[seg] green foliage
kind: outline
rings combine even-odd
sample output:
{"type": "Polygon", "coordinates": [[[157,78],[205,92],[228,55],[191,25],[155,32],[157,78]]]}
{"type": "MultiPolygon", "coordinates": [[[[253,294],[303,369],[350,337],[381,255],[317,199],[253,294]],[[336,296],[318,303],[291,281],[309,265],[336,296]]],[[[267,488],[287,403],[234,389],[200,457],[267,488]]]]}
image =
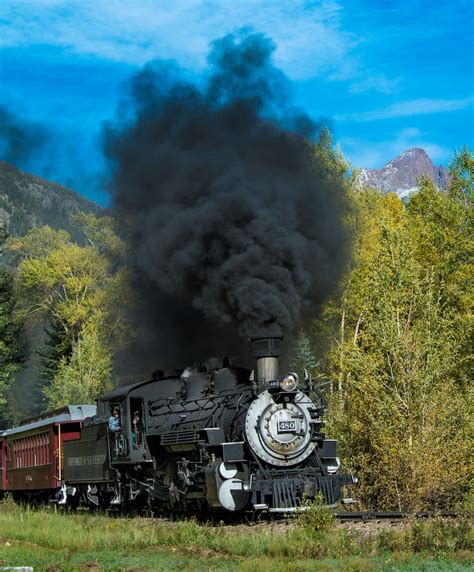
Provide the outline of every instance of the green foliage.
{"type": "Polygon", "coordinates": [[[69,344],[65,344],[64,337],[64,329],[61,322],[52,316],[44,326],[44,342],[36,351],[40,359],[40,366],[39,370],[40,378],[44,385],[49,385],[57,373],[61,359],[69,357],[72,352],[72,339],[69,344]]]}
{"type": "Polygon", "coordinates": [[[11,494],[12,493],[5,493],[5,495],[3,499],[2,498],[1,509],[1,513],[4,514],[8,513],[16,515],[18,515],[19,511],[19,507],[15,502],[11,494]]]}
{"type": "Polygon", "coordinates": [[[323,167],[327,177],[336,179],[340,181],[345,179],[350,164],[346,162],[339,147],[334,148],[332,134],[327,128],[323,128],[320,133],[319,138],[315,146],[314,151],[317,161],[317,165],[323,167]]]}
{"type": "Polygon", "coordinates": [[[61,357],[59,364],[51,385],[44,390],[50,407],[59,407],[67,403],[89,403],[95,400],[101,394],[111,389],[110,379],[111,373],[111,352],[105,345],[94,322],[89,322],[82,327],[79,336],[74,342],[71,355],[61,357]]]}
{"type": "Polygon", "coordinates": [[[112,353],[126,342],[127,333],[124,314],[130,294],[128,270],[119,262],[124,255],[123,242],[113,233],[114,223],[110,217],[98,218],[91,214],[76,214],[73,223],[80,227],[87,239],[86,247],[73,242],[65,231],[56,231],[48,227],[33,228],[26,236],[9,240],[9,250],[16,256],[18,263],[16,284],[21,302],[21,310],[30,323],[43,324],[47,332],[45,346],[40,350],[43,357],[43,374],[51,377],[45,391],[49,406],[55,407],[72,402],[89,402],[110,387],[112,353]]]}
{"type": "Polygon", "coordinates": [[[428,520],[424,522],[407,522],[401,528],[380,530],[371,528],[366,533],[346,528],[336,522],[317,534],[293,522],[287,526],[266,524],[253,526],[215,526],[188,521],[170,522],[166,519],[140,518],[127,519],[93,515],[85,513],[72,515],[13,507],[9,502],[5,511],[0,504],[0,527],[2,534],[0,557],[7,565],[34,563],[39,570],[81,570],[85,569],[118,570],[132,569],[157,570],[171,569],[214,570],[350,570],[396,570],[400,568],[408,570],[468,570],[472,560],[472,523],[466,520],[428,520]]]}
{"type": "Polygon", "coordinates": [[[358,495],[365,504],[373,507],[418,510],[454,506],[467,494],[472,470],[472,392],[469,375],[472,370],[472,247],[469,204],[454,194],[439,192],[428,179],[423,179],[419,193],[414,194],[406,207],[395,195],[384,196],[370,189],[351,193],[354,209],[348,223],[354,234],[353,265],[345,279],[343,294],[326,305],[322,313],[326,319],[338,318],[338,331],[324,365],[325,373],[337,381],[334,388],[328,433],[338,438],[343,458],[361,480],[358,495]]]}
{"type": "Polygon", "coordinates": [[[101,216],[100,218],[91,213],[79,212],[71,216],[71,222],[84,236],[88,244],[96,248],[102,253],[106,254],[111,261],[123,261],[126,253],[126,245],[119,235],[119,230],[117,220],[109,216],[101,216]]]}
{"type": "Polygon", "coordinates": [[[14,318],[14,307],[15,303],[13,285],[13,279],[10,273],[4,269],[0,269],[0,412],[6,401],[5,393],[11,385],[14,379],[14,374],[19,369],[21,362],[21,356],[19,344],[19,328],[14,318]]]}
{"type": "Polygon", "coordinates": [[[45,256],[52,251],[68,244],[70,238],[68,233],[63,230],[55,230],[48,226],[34,227],[25,235],[20,237],[12,237],[8,243],[8,250],[13,253],[17,260],[28,259],[39,259],[45,256]]]}
{"type": "Polygon", "coordinates": [[[324,507],[322,496],[320,496],[314,500],[304,499],[296,511],[294,519],[298,527],[302,528],[305,531],[311,536],[321,536],[329,532],[336,524],[336,520],[333,514],[328,508],[324,507]]]}
{"type": "MultiPolygon", "coordinates": [[[[5,268],[0,267],[0,412],[4,408],[6,401],[6,393],[14,380],[14,374],[19,370],[22,359],[20,345],[19,341],[20,327],[14,316],[15,304],[14,282],[11,273],[5,268]]],[[[7,235],[0,229],[0,253],[7,235]]]]}
{"type": "Polygon", "coordinates": [[[474,187],[474,158],[467,146],[455,153],[450,168],[450,181],[448,187],[448,193],[454,198],[461,201],[467,206],[472,207],[474,187]]]}
{"type": "Polygon", "coordinates": [[[297,372],[302,380],[305,368],[310,373],[314,375],[317,366],[317,362],[311,347],[310,341],[302,329],[297,336],[293,350],[293,353],[290,359],[290,370],[297,372]]]}

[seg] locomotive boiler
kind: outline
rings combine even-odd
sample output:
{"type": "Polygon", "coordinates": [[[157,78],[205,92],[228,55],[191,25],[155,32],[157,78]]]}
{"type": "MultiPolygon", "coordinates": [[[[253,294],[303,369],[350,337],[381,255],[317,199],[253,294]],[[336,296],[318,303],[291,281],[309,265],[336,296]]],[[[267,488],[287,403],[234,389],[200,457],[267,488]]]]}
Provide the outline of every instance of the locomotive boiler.
{"type": "Polygon", "coordinates": [[[152,380],[118,389],[100,398],[97,405],[97,415],[85,421],[80,439],[68,441],[64,447],[64,477],[58,502],[74,504],[83,501],[98,506],[148,506],[157,508],[200,511],[207,507],[224,511],[261,510],[272,512],[289,512],[296,509],[304,498],[322,497],[327,505],[333,505],[341,499],[344,487],[353,483],[352,477],[340,473],[335,441],[326,438],[323,432],[323,407],[311,399],[312,385],[308,376],[302,384],[295,373],[279,376],[278,359],[281,353],[281,337],[258,337],[251,340],[257,370],[226,366],[214,371],[193,368],[172,372],[156,372],[152,380]],[[111,432],[106,421],[113,411],[119,411],[120,430],[111,432]]]}

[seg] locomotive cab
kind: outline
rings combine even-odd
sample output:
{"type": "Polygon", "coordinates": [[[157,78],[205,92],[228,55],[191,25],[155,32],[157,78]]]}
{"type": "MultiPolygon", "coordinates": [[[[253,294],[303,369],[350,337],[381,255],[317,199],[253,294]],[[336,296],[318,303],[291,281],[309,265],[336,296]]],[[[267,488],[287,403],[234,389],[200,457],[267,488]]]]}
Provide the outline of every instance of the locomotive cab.
{"type": "Polygon", "coordinates": [[[151,463],[151,458],[145,438],[147,426],[145,405],[151,391],[150,382],[141,383],[120,388],[100,398],[98,404],[98,411],[100,416],[107,424],[107,435],[110,460],[111,465],[145,463],[151,463]],[[115,425],[109,421],[114,416],[114,412],[118,412],[117,421],[115,425]]]}
{"type": "Polygon", "coordinates": [[[145,404],[151,393],[153,384],[151,381],[119,388],[98,399],[97,406],[97,415],[86,420],[79,439],[69,443],[65,451],[65,477],[67,495],[73,505],[83,500],[87,505],[104,507],[124,504],[137,499],[140,490],[134,481],[142,483],[147,480],[147,472],[153,463],[145,438],[146,431],[145,404]]]}

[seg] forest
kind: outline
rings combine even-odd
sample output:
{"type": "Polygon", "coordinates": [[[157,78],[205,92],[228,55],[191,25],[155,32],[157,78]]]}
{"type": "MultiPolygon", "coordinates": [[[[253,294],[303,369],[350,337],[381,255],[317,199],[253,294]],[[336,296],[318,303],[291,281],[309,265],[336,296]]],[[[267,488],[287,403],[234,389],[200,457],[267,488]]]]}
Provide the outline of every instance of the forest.
{"type": "MultiPolygon", "coordinates": [[[[336,293],[311,312],[311,318],[296,335],[290,362],[300,374],[306,367],[315,379],[324,382],[328,404],[326,434],[338,439],[343,467],[357,475],[360,483],[355,494],[363,507],[415,511],[428,509],[472,508],[473,496],[472,351],[472,259],[473,249],[472,230],[474,159],[468,147],[453,153],[448,188],[439,191],[428,177],[419,180],[419,189],[406,200],[357,184],[357,176],[326,133],[313,148],[329,175],[339,180],[347,206],[345,224],[350,235],[351,257],[336,293]]],[[[120,222],[110,215],[88,213],[73,214],[68,222],[74,233],[37,225],[21,236],[2,230],[0,252],[6,262],[0,266],[0,418],[4,427],[18,422],[33,410],[44,411],[70,403],[89,403],[121,382],[114,372],[114,360],[135,336],[125,310],[134,296],[133,280],[120,222]],[[33,388],[24,380],[33,370],[37,379],[33,388]]]]}

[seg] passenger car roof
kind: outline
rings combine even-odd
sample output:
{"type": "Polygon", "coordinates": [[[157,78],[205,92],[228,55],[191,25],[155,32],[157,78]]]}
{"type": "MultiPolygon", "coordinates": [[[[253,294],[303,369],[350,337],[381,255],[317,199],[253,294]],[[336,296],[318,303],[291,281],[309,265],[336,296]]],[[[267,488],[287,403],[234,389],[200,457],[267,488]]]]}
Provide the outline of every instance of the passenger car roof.
{"type": "Polygon", "coordinates": [[[88,417],[93,417],[96,413],[96,405],[69,405],[62,408],[59,412],[55,410],[49,418],[46,413],[41,419],[34,419],[29,422],[25,422],[19,426],[6,430],[4,434],[5,435],[9,436],[56,423],[71,421],[82,421],[88,417]]]}

